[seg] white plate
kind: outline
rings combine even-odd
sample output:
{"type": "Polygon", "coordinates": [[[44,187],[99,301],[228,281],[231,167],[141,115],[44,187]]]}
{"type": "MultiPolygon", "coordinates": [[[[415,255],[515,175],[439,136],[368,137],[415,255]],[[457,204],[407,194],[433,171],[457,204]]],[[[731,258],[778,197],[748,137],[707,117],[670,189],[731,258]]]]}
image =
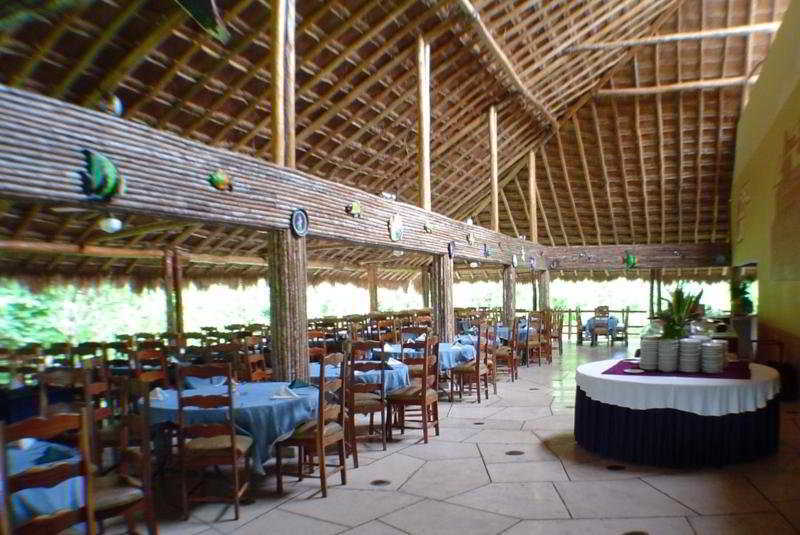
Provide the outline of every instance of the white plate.
{"type": "Polygon", "coordinates": [[[623,362],[632,363],[639,363],[640,361],[640,359],[632,358],[626,358],[628,359],[623,359],[623,362]]]}
{"type": "Polygon", "coordinates": [[[623,373],[636,374],[640,374],[645,372],[646,371],[638,368],[628,368],[623,370],[625,372],[623,373]]]}

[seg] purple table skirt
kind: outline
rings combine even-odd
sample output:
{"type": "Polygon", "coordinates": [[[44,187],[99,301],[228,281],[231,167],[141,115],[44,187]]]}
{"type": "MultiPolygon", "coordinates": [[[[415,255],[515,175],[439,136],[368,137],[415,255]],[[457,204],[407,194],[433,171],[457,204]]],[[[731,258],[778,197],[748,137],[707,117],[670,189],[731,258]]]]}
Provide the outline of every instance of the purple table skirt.
{"type": "MultiPolygon", "coordinates": [[[[700,373],[672,372],[650,371],[645,371],[637,376],[660,376],[683,377],[708,378],[724,379],[747,380],[751,378],[749,366],[749,363],[745,361],[736,361],[728,363],[724,368],[723,372],[718,374],[700,373]]],[[[639,369],[638,364],[621,360],[602,373],[604,374],[631,376],[623,370],[633,368],[639,369]]]]}

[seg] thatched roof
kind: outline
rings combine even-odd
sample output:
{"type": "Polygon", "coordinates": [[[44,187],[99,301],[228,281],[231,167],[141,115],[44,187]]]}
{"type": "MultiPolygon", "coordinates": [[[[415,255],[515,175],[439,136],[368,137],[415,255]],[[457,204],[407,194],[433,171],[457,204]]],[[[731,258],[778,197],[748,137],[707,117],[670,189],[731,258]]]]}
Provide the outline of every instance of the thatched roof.
{"type": "MultiPolygon", "coordinates": [[[[525,193],[527,151],[535,150],[539,198],[538,241],[546,245],[715,242],[728,241],[728,209],[736,124],[749,82],[753,81],[789,0],[717,0],[581,1],[475,0],[476,14],[465,14],[465,0],[313,0],[297,2],[296,57],[297,167],[306,172],[376,193],[388,191],[411,203],[417,203],[415,45],[420,33],[431,43],[433,211],[461,220],[469,216],[488,226],[490,164],[486,111],[492,103],[498,109],[501,232],[511,235],[526,234],[529,211],[525,193]],[[504,65],[492,44],[509,60],[504,65]]],[[[270,138],[270,2],[259,0],[217,0],[232,38],[225,46],[206,33],[174,2],[159,0],[97,1],[48,18],[36,19],[0,36],[0,82],[93,107],[103,107],[112,93],[121,99],[126,117],[220,146],[268,158],[270,138]]],[[[154,248],[176,245],[197,254],[265,256],[263,239],[242,229],[164,222],[137,216],[128,226],[155,230],[125,238],[103,235],[92,226],[101,212],[60,213],[47,206],[13,204],[0,213],[0,228],[6,236],[47,242],[154,248]]],[[[0,255],[3,273],[158,278],[158,259],[115,260],[64,255],[19,255],[0,255]]],[[[366,261],[398,261],[387,252],[310,240],[311,280],[366,281],[366,261]],[[361,271],[346,271],[343,264],[363,266],[361,271]]],[[[191,264],[186,277],[197,280],[250,280],[261,275],[262,266],[191,264]]],[[[382,285],[400,285],[416,280],[428,256],[406,253],[401,270],[378,269],[382,285]]]]}

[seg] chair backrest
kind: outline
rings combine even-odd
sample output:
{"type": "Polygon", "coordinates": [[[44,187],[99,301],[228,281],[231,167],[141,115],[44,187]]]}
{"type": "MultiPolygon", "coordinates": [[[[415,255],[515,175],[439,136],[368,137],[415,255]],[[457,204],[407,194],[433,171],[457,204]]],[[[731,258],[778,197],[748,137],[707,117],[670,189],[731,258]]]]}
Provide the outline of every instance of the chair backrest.
{"type": "Polygon", "coordinates": [[[138,380],[149,383],[160,382],[165,386],[169,386],[169,374],[165,352],[161,349],[147,349],[134,352],[135,375],[138,380]]]}
{"type": "Polygon", "coordinates": [[[350,341],[349,344],[345,344],[347,353],[358,359],[363,360],[367,358],[367,353],[374,353],[381,350],[383,344],[377,341],[366,340],[350,341]]]}
{"type": "Polygon", "coordinates": [[[373,350],[371,360],[363,360],[359,351],[354,350],[352,344],[348,352],[350,376],[347,383],[347,389],[349,398],[348,402],[352,407],[356,393],[379,393],[381,400],[385,400],[385,373],[388,366],[387,361],[391,358],[391,354],[387,352],[377,351],[373,350]],[[355,380],[355,372],[360,371],[364,372],[378,370],[380,373],[380,380],[379,384],[371,383],[360,383],[355,380]]]}
{"type": "Polygon", "coordinates": [[[83,342],[73,348],[72,353],[73,357],[79,362],[88,358],[89,359],[102,356],[104,352],[104,344],[97,342],[83,342]]]}
{"type": "Polygon", "coordinates": [[[478,329],[478,337],[476,358],[473,364],[475,369],[475,373],[479,372],[481,365],[486,363],[493,341],[492,335],[490,332],[491,327],[486,323],[480,323],[478,329]]]}
{"type": "Polygon", "coordinates": [[[45,360],[41,353],[41,348],[36,345],[29,344],[7,355],[11,370],[14,375],[21,377],[23,383],[28,384],[36,381],[36,376],[39,372],[44,370],[45,364],[45,360]]]}
{"type": "Polygon", "coordinates": [[[44,350],[43,351],[47,367],[74,367],[74,359],[72,353],[72,345],[68,343],[54,343],[44,350]]]}
{"type": "Polygon", "coordinates": [[[113,342],[105,344],[104,349],[104,358],[106,366],[109,367],[113,366],[116,367],[132,367],[130,359],[132,350],[128,342],[113,342]]]}
{"type": "Polygon", "coordinates": [[[6,444],[26,437],[46,441],[66,433],[77,432],[80,458],[79,462],[60,462],[44,465],[39,465],[14,475],[3,474],[4,478],[0,483],[6,494],[6,500],[12,494],[26,489],[44,487],[50,488],[70,478],[83,477],[83,500],[84,506],[77,509],[63,509],[53,513],[36,516],[21,526],[15,526],[13,533],[21,535],[39,535],[43,533],[59,533],[71,526],[82,523],[86,523],[86,533],[93,535],[97,532],[94,509],[93,480],[91,470],[89,420],[85,410],[78,413],[61,413],[47,418],[35,417],[4,427],[0,421],[0,434],[5,439],[0,441],[0,460],[5,463],[6,455],[6,444]]]}
{"type": "Polygon", "coordinates": [[[401,329],[400,334],[400,342],[405,343],[407,339],[406,334],[415,339],[423,334],[428,335],[430,331],[429,327],[419,327],[416,326],[412,327],[405,327],[401,329]]]}
{"type": "Polygon", "coordinates": [[[146,495],[152,493],[152,466],[151,457],[149,416],[150,404],[150,384],[134,379],[128,379],[122,384],[121,409],[119,432],[119,441],[120,463],[118,471],[119,475],[128,485],[140,487],[146,495]],[[134,473],[138,478],[131,477],[131,465],[135,465],[136,469],[134,473]],[[137,445],[139,449],[128,447],[133,444],[137,445]]]}
{"type": "Polygon", "coordinates": [[[185,439],[230,435],[230,445],[235,444],[234,440],[235,436],[233,412],[233,384],[232,365],[228,363],[217,363],[193,366],[186,366],[178,368],[178,379],[177,383],[178,395],[178,420],[180,447],[183,455],[185,439]],[[184,385],[187,377],[206,379],[221,376],[226,376],[227,393],[223,394],[191,395],[193,390],[188,391],[189,395],[184,395],[184,385]],[[227,418],[225,422],[203,423],[189,423],[185,413],[187,408],[212,409],[227,408],[227,418]]]}
{"type": "Polygon", "coordinates": [[[249,382],[255,382],[268,381],[272,375],[272,371],[267,366],[263,354],[255,352],[248,352],[241,356],[241,363],[240,367],[241,371],[240,377],[249,382]]]}
{"type": "Polygon", "coordinates": [[[308,330],[309,355],[310,361],[317,361],[329,353],[328,340],[324,331],[315,329],[308,330]]]}
{"type": "Polygon", "coordinates": [[[609,307],[607,306],[599,306],[595,308],[595,316],[598,317],[608,317],[609,315],[609,307]]]}
{"type": "Polygon", "coordinates": [[[318,451],[322,452],[321,443],[326,423],[337,422],[344,430],[345,407],[347,387],[347,360],[342,353],[333,353],[324,356],[320,361],[319,394],[316,431],[319,447],[318,451]],[[339,377],[335,378],[326,376],[326,367],[340,365],[339,377]],[[337,401],[329,401],[333,398],[337,401]]]}
{"type": "Polygon", "coordinates": [[[583,325],[581,315],[581,311],[580,307],[577,307],[575,312],[576,322],[577,332],[579,332],[583,329],[583,325]]]}
{"type": "Polygon", "coordinates": [[[138,333],[134,333],[133,337],[136,342],[139,342],[149,340],[154,340],[159,339],[157,335],[153,333],[140,332],[138,333]]]}
{"type": "Polygon", "coordinates": [[[160,334],[160,339],[165,347],[175,348],[179,348],[185,346],[185,339],[183,334],[176,332],[165,332],[160,334]]]}
{"type": "Polygon", "coordinates": [[[49,368],[44,371],[37,374],[37,379],[39,387],[39,414],[44,417],[50,414],[52,407],[50,406],[48,392],[52,389],[73,390],[83,386],[85,370],[78,368],[56,367],[54,368],[49,368]]]}
{"type": "Polygon", "coordinates": [[[165,348],[165,346],[161,339],[149,339],[137,341],[136,348],[138,351],[145,350],[159,350],[163,351],[165,348]]]}

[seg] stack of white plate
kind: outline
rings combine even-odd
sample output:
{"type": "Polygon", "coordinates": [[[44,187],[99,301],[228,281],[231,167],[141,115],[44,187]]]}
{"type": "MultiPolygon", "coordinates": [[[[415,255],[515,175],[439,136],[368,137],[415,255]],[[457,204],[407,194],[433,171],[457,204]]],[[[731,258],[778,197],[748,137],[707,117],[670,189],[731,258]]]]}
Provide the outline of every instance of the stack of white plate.
{"type": "Polygon", "coordinates": [[[725,354],[727,347],[727,343],[724,341],[710,341],[702,344],[702,351],[701,355],[702,361],[702,371],[705,373],[721,373],[723,370],[725,359],[725,354]]]}
{"type": "Polygon", "coordinates": [[[641,337],[641,346],[639,368],[646,370],[656,370],[658,367],[658,346],[660,338],[658,337],[641,337]]]}
{"type": "Polygon", "coordinates": [[[679,340],[675,339],[662,339],[659,341],[658,352],[658,370],[664,372],[675,372],[678,368],[679,340]]]}
{"type": "Polygon", "coordinates": [[[680,340],[680,350],[679,371],[687,373],[696,373],[700,371],[701,348],[702,342],[701,340],[691,337],[692,338],[684,338],[680,340]]]}
{"type": "Polygon", "coordinates": [[[689,338],[700,341],[700,343],[704,343],[709,342],[713,339],[709,336],[705,335],[695,334],[696,335],[691,335],[689,338]]]}

